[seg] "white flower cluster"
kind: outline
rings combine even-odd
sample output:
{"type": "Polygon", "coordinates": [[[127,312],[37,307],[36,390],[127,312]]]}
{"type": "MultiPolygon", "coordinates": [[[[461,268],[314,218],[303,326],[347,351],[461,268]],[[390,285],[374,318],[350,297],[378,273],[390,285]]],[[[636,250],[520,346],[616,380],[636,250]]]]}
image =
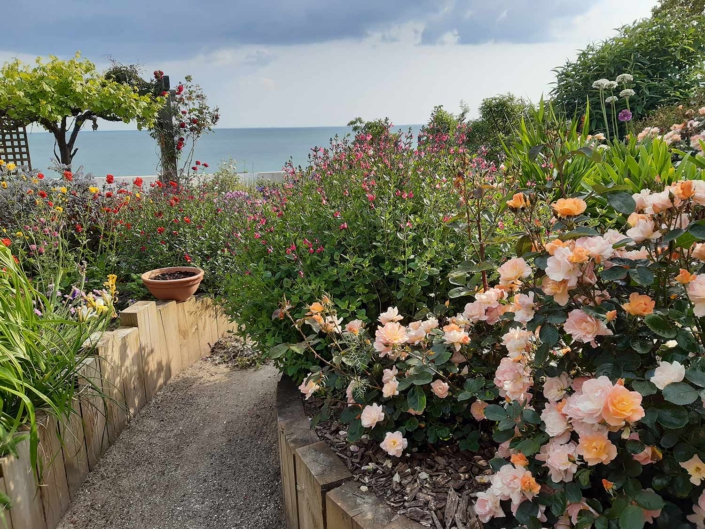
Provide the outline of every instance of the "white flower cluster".
{"type": "Polygon", "coordinates": [[[621,74],[616,78],[616,82],[621,84],[625,84],[629,82],[633,81],[633,76],[625,73],[626,74],[621,74]]]}
{"type": "Polygon", "coordinates": [[[619,96],[625,98],[631,97],[635,95],[635,91],[631,89],[625,89],[620,92],[619,96]]]}
{"type": "Polygon", "coordinates": [[[612,104],[617,102],[619,98],[616,96],[610,96],[605,99],[605,103],[612,104]]]}
{"type": "Polygon", "coordinates": [[[599,79],[593,83],[592,87],[596,89],[601,90],[613,89],[617,87],[617,83],[615,81],[611,81],[607,79],[599,79]]]}

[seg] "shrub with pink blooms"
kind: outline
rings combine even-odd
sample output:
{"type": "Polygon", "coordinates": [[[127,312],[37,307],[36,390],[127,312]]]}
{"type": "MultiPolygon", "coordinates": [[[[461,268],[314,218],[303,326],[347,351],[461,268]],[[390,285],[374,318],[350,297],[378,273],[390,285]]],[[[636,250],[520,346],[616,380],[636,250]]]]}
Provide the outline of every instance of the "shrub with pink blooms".
{"type": "Polygon", "coordinates": [[[343,320],[328,297],[307,307],[306,315],[296,320],[287,301],[279,310],[300,332],[300,341],[279,347],[310,352],[319,362],[300,386],[306,396],[319,395],[327,398],[322,414],[328,414],[338,398],[346,402],[341,414],[350,442],[368,434],[392,457],[402,457],[413,444],[456,442],[469,451],[491,443],[496,447],[489,487],[477,495],[474,510],[487,527],[580,528],[705,527],[705,327],[705,181],[680,180],[632,194],[619,187],[556,199],[554,188],[517,189],[508,206],[531,243],[517,246],[518,255],[490,266],[478,262],[483,278],[465,305],[410,320],[393,307],[382,313],[374,324],[343,320]]]}

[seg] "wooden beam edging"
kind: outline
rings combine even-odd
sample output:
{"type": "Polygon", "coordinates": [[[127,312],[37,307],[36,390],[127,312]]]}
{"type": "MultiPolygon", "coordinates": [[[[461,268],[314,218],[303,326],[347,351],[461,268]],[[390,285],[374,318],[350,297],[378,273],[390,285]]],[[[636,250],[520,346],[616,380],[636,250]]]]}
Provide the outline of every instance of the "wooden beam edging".
{"type": "Polygon", "coordinates": [[[113,444],[127,424],[169,380],[199,360],[210,346],[237,326],[226,321],[223,315],[210,298],[198,296],[181,303],[141,301],[122,311],[121,327],[97,337],[95,353],[84,360],[78,375],[78,388],[70,416],[57,419],[39,411],[37,416],[39,425],[38,472],[30,464],[29,439],[25,439],[17,446],[18,456],[0,457],[0,490],[11,499],[13,507],[9,509],[0,508],[0,529],[53,529],[57,527],[84,480],[95,467],[109,446],[113,444]],[[104,392],[105,401],[96,390],[104,392]],[[42,476],[42,483],[37,483],[37,476],[42,476]]]}
{"type": "Polygon", "coordinates": [[[300,393],[291,379],[283,374],[278,384],[277,395],[278,436],[286,524],[288,529],[424,529],[420,524],[404,516],[398,515],[372,492],[362,492],[343,462],[327,444],[319,439],[314,430],[310,429],[310,422],[304,411],[300,393]]]}

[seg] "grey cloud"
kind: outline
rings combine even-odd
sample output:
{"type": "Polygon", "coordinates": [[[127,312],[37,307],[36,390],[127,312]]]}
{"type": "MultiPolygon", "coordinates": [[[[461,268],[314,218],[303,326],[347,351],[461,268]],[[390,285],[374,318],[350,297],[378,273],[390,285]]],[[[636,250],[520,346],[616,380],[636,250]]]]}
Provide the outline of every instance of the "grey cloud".
{"type": "MultiPolygon", "coordinates": [[[[109,55],[123,62],[187,57],[225,47],[244,45],[287,45],[363,38],[371,32],[385,31],[397,25],[412,22],[423,25],[422,43],[429,44],[437,42],[448,32],[457,32],[460,43],[477,43],[495,40],[514,42],[532,42],[551,39],[546,28],[553,18],[579,14],[587,9],[587,3],[570,0],[213,0],[169,0],[162,2],[151,0],[64,0],[58,4],[53,0],[20,0],[3,5],[3,19],[23,22],[4,25],[3,41],[17,52],[40,54],[71,54],[79,49],[90,58],[109,55]]],[[[268,57],[260,56],[251,60],[267,62],[268,57]]]]}

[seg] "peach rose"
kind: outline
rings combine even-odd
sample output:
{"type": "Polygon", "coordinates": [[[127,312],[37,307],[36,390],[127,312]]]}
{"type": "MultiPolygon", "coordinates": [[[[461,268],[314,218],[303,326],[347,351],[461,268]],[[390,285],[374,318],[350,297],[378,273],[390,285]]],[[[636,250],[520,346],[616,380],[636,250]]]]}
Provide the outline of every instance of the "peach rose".
{"type": "Polygon", "coordinates": [[[694,306],[694,316],[701,317],[705,316],[705,275],[696,275],[694,279],[687,285],[687,294],[694,306]]]}
{"type": "Polygon", "coordinates": [[[512,455],[510,459],[511,463],[517,466],[525,467],[529,465],[529,463],[528,459],[524,455],[520,453],[517,453],[512,455]]]}
{"type": "Polygon", "coordinates": [[[564,325],[564,330],[576,340],[585,343],[591,343],[592,347],[596,347],[595,339],[599,336],[610,336],[614,334],[602,321],[578,309],[574,309],[568,314],[568,318],[564,325]]]}
{"type": "Polygon", "coordinates": [[[364,327],[364,322],[358,319],[350,321],[347,325],[346,324],[345,330],[355,335],[358,335],[360,330],[364,327]]]}
{"type": "Polygon", "coordinates": [[[391,307],[385,312],[380,314],[379,318],[379,322],[384,325],[390,322],[397,322],[402,320],[403,318],[399,313],[397,307],[391,307]]]}
{"type": "Polygon", "coordinates": [[[685,269],[680,269],[679,273],[674,279],[681,284],[685,285],[691,282],[695,279],[696,275],[692,274],[685,269]]]}
{"type": "Polygon", "coordinates": [[[506,515],[501,506],[499,497],[491,492],[488,491],[484,492],[480,492],[476,494],[477,499],[475,505],[475,512],[482,523],[487,523],[493,518],[505,517],[506,515]]]}
{"type": "Polygon", "coordinates": [[[567,280],[559,281],[555,281],[546,275],[542,278],[541,288],[545,294],[553,297],[554,301],[564,307],[570,300],[569,287],[569,283],[567,280]]]}
{"type": "Polygon", "coordinates": [[[606,423],[612,426],[623,426],[625,422],[633,423],[644,417],[645,413],[641,405],[642,395],[635,391],[630,391],[622,385],[617,384],[612,389],[607,396],[602,413],[604,419],[606,423]]]}
{"type": "Polygon", "coordinates": [[[511,200],[507,201],[507,206],[513,209],[522,209],[530,205],[530,203],[528,199],[523,193],[519,192],[514,194],[511,200]]]}
{"type": "Polygon", "coordinates": [[[599,464],[607,464],[616,458],[617,453],[617,449],[613,443],[609,440],[605,434],[598,433],[580,436],[577,453],[582,456],[585,461],[590,467],[599,464]]]}
{"type": "Polygon", "coordinates": [[[635,316],[644,316],[653,313],[655,305],[655,301],[647,295],[643,295],[635,292],[630,294],[629,302],[622,305],[622,308],[629,314],[635,316]]]}
{"type": "Polygon", "coordinates": [[[476,400],[471,406],[470,410],[472,415],[475,420],[480,421],[486,419],[484,410],[489,405],[486,401],[476,400]]]}
{"type": "Polygon", "coordinates": [[[432,390],[435,395],[442,399],[447,398],[449,389],[449,385],[441,380],[435,380],[431,385],[432,390]]]}
{"type": "Polygon", "coordinates": [[[380,355],[382,357],[392,352],[392,347],[395,345],[399,345],[407,342],[406,328],[398,323],[397,322],[389,321],[384,326],[377,329],[376,334],[376,339],[374,343],[374,348],[380,355]]]}
{"type": "Polygon", "coordinates": [[[685,462],[681,462],[680,465],[683,468],[689,473],[691,483],[697,486],[700,486],[702,480],[705,479],[705,465],[696,453],[690,460],[685,462]]]}
{"type": "Polygon", "coordinates": [[[398,430],[397,432],[387,432],[385,438],[379,446],[390,455],[394,457],[401,457],[403,450],[408,446],[408,442],[398,430]]]}
{"type": "Polygon", "coordinates": [[[531,269],[523,258],[511,258],[498,268],[498,272],[500,276],[500,284],[503,286],[508,286],[520,279],[528,277],[531,273],[531,269]]]}
{"type": "Polygon", "coordinates": [[[309,378],[305,379],[299,387],[299,390],[305,395],[305,399],[308,400],[320,387],[312,377],[307,377],[309,378]]]}
{"type": "Polygon", "coordinates": [[[693,246],[692,256],[697,259],[705,261],[705,243],[699,243],[693,246]]]}
{"type": "Polygon", "coordinates": [[[392,378],[383,384],[383,396],[387,398],[398,395],[399,394],[398,387],[399,383],[396,378],[392,378]]]}
{"type": "Polygon", "coordinates": [[[587,206],[586,202],[584,200],[577,198],[561,198],[551,205],[556,214],[561,217],[568,217],[580,215],[586,210],[587,206]]]}

